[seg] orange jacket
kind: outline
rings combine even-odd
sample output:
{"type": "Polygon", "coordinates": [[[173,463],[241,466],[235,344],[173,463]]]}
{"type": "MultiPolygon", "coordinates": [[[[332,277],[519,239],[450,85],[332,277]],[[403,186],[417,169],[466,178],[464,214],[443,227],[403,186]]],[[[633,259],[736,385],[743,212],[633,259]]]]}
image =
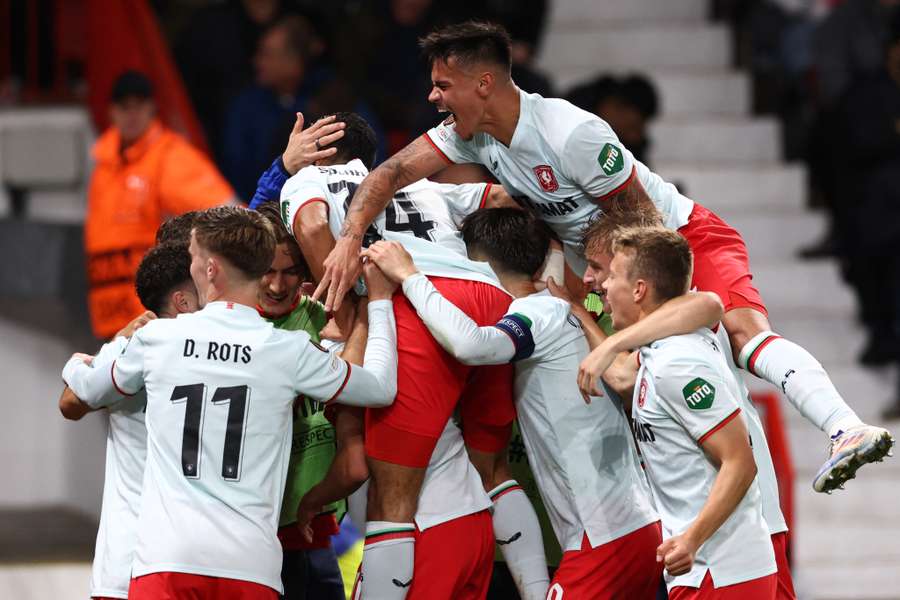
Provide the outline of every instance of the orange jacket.
{"type": "Polygon", "coordinates": [[[163,221],[172,216],[223,204],[235,195],[232,189],[207,158],[178,135],[155,120],[137,141],[121,153],[119,132],[114,128],[107,129],[92,148],[96,165],[90,183],[85,235],[89,288],[89,305],[94,334],[102,338],[109,338],[143,310],[134,289],[134,281],[137,268],[146,250],[154,245],[156,230],[163,221]]]}

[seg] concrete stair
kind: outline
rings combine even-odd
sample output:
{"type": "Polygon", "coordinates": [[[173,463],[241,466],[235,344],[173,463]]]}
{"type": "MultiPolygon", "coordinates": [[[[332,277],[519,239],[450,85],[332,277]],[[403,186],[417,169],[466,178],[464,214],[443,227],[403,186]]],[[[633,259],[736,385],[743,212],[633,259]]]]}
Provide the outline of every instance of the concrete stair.
{"type": "MultiPolygon", "coordinates": [[[[854,362],[866,340],[856,321],[856,301],[834,262],[802,262],[796,258],[799,249],[819,239],[826,229],[823,217],[806,209],[806,173],[801,166],[782,163],[778,122],[750,115],[751,91],[748,76],[731,68],[732,39],[725,28],[705,21],[709,6],[707,0],[561,0],[554,4],[539,64],[563,93],[575,84],[602,74],[642,73],[654,81],[661,99],[661,113],[652,127],[651,164],[656,171],[739,230],[747,243],[755,282],[766,303],[774,329],[812,352],[824,365],[834,383],[864,421],[879,425],[881,408],[897,393],[897,375],[892,369],[866,370],[854,362]]],[[[826,458],[827,437],[784,401],[783,410],[795,466],[794,578],[800,600],[855,600],[900,598],[900,506],[895,497],[900,474],[900,459],[865,467],[846,489],[828,497],[812,491],[811,480],[826,458]]],[[[750,389],[775,390],[772,385],[746,374],[750,389]]]]}

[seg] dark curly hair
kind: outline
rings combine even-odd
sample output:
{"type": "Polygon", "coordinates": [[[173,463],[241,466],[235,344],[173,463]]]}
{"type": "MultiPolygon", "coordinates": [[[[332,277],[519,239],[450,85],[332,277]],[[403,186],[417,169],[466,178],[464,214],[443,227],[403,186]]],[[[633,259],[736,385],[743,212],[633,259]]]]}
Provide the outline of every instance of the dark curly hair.
{"type": "Polygon", "coordinates": [[[191,259],[186,245],[170,242],[155,246],[148,251],[143,258],[138,268],[136,276],[136,291],[143,306],[158,315],[165,305],[171,293],[177,288],[191,281],[190,269],[191,259]]]}
{"type": "Polygon", "coordinates": [[[195,219],[199,211],[189,211],[189,212],[173,217],[164,222],[158,229],[156,233],[156,243],[159,244],[173,242],[188,245],[190,241],[190,234],[195,219]]]}

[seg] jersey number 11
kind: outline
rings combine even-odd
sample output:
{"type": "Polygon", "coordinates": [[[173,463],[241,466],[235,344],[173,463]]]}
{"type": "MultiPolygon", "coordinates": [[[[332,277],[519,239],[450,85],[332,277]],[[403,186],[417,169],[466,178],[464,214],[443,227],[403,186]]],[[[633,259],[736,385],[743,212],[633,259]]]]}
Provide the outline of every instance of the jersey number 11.
{"type": "MultiPolygon", "coordinates": [[[[249,401],[250,391],[248,385],[217,388],[211,400],[213,405],[228,404],[227,424],[223,450],[222,477],[227,481],[239,481],[241,472],[241,449],[246,426],[247,405],[249,401]]],[[[199,383],[174,387],[170,401],[176,404],[186,403],[181,456],[182,471],[185,477],[195,479],[200,477],[201,440],[206,390],[206,384],[199,383]]]]}

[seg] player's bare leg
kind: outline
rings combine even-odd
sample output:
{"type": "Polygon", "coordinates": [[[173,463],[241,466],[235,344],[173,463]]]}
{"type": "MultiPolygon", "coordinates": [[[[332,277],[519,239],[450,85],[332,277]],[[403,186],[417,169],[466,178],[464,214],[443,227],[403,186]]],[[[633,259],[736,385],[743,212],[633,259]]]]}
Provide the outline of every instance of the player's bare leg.
{"type": "Polygon", "coordinates": [[[425,475],[426,469],[408,467],[374,459],[368,457],[370,480],[367,508],[366,539],[362,565],[361,599],[374,598],[381,600],[401,600],[406,597],[413,575],[415,528],[414,519],[419,495],[425,475]]]}
{"type": "Polygon", "coordinates": [[[858,468],[867,463],[883,460],[889,453],[894,440],[890,433],[885,429],[864,424],[847,404],[836,389],[821,364],[808,352],[798,345],[775,334],[766,316],[753,308],[741,307],[726,311],[723,322],[735,354],[734,358],[737,365],[781,388],[790,402],[804,417],[830,436],[832,441],[829,458],[816,475],[813,486],[816,491],[828,492],[841,487],[848,480],[854,478],[858,468]]]}
{"type": "Polygon", "coordinates": [[[480,475],[485,489],[493,502],[493,526],[495,539],[523,600],[543,600],[546,596],[550,581],[539,521],[532,505],[524,491],[513,477],[509,465],[506,450],[498,453],[488,453],[467,447],[470,460],[480,475]]]}

